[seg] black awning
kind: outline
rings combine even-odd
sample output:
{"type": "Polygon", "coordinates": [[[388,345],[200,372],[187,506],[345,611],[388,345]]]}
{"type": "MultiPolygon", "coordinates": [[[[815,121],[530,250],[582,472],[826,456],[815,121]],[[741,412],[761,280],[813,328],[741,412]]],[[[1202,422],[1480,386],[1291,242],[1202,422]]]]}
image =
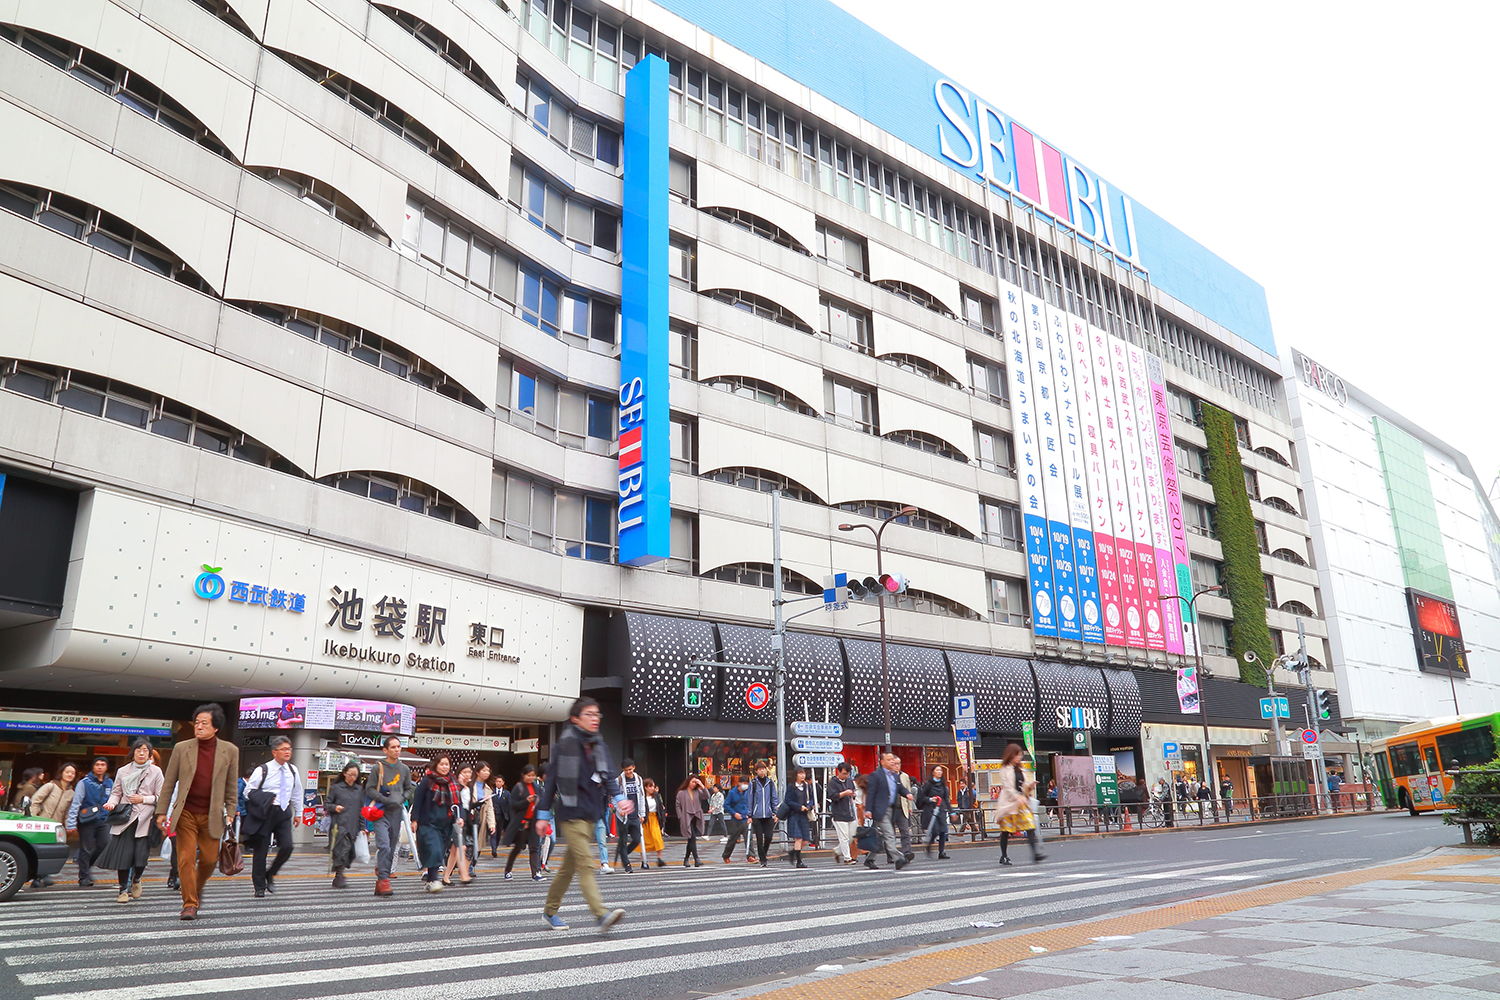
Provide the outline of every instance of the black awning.
{"type": "Polygon", "coordinates": [[[947,656],[955,695],[972,694],[976,696],[976,712],[978,728],[981,733],[1000,734],[1019,734],[1022,730],[1022,722],[1034,721],[1036,709],[1036,682],[1027,660],[1001,656],[948,651],[947,656]]]}

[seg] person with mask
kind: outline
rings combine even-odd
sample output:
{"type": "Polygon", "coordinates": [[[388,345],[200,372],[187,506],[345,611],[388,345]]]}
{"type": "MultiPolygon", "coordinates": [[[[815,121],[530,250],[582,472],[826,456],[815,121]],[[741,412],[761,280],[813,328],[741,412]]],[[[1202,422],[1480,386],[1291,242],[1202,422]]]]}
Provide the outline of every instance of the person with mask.
{"type": "Polygon", "coordinates": [[[722,854],[723,863],[732,863],[735,847],[742,836],[749,842],[749,779],[743,775],[734,775],[730,790],[724,795],[724,815],[727,833],[722,854]]]}
{"type": "Polygon", "coordinates": [[[763,760],[755,765],[755,778],[750,782],[749,797],[749,812],[755,837],[756,852],[760,866],[765,869],[770,845],[775,833],[778,820],[779,795],[774,782],[768,775],[768,767],[763,760]]]}

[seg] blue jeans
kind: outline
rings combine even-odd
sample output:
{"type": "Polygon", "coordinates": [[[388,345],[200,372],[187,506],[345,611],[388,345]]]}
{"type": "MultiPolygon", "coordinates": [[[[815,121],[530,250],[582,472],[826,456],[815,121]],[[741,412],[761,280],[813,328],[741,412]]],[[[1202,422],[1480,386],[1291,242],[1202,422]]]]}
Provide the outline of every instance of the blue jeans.
{"type": "Polygon", "coordinates": [[[600,819],[595,822],[594,835],[601,866],[608,864],[607,834],[607,828],[605,819],[600,819]]]}

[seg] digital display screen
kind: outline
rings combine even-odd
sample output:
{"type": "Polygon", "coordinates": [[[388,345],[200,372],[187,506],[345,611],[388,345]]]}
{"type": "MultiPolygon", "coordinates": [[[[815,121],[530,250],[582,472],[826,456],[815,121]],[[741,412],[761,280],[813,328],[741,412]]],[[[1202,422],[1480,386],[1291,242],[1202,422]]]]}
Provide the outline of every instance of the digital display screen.
{"type": "Polygon", "coordinates": [[[1407,588],[1407,599],[1420,670],[1454,673],[1469,674],[1456,604],[1449,599],[1407,588]]]}
{"type": "Polygon", "coordinates": [[[242,729],[336,729],[409,735],[414,731],[415,710],[413,706],[389,702],[336,698],[275,696],[240,699],[238,725],[242,729]]]}

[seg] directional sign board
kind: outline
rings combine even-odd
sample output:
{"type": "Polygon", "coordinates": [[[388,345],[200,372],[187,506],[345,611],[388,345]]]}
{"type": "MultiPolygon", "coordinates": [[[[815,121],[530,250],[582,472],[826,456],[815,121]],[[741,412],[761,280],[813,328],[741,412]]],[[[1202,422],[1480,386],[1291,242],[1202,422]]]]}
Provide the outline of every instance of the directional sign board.
{"type": "Polygon", "coordinates": [[[795,766],[816,768],[825,767],[835,767],[844,761],[843,753],[799,753],[794,755],[795,766]]]}
{"type": "Polygon", "coordinates": [[[1286,697],[1266,697],[1260,699],[1261,717],[1265,719],[1273,718],[1273,713],[1281,718],[1290,718],[1289,703],[1286,697]]]}
{"type": "Polygon", "coordinates": [[[843,750],[843,743],[841,739],[814,737],[798,737],[793,741],[794,749],[799,752],[828,753],[835,753],[843,750]]]}
{"type": "Polygon", "coordinates": [[[801,737],[819,737],[840,738],[842,734],[842,728],[841,724],[826,722],[799,721],[790,723],[793,735],[801,737]]]}
{"type": "Polygon", "coordinates": [[[977,727],[977,708],[975,695],[969,694],[960,694],[953,697],[955,736],[956,740],[961,741],[973,742],[979,739],[977,727]]]}

